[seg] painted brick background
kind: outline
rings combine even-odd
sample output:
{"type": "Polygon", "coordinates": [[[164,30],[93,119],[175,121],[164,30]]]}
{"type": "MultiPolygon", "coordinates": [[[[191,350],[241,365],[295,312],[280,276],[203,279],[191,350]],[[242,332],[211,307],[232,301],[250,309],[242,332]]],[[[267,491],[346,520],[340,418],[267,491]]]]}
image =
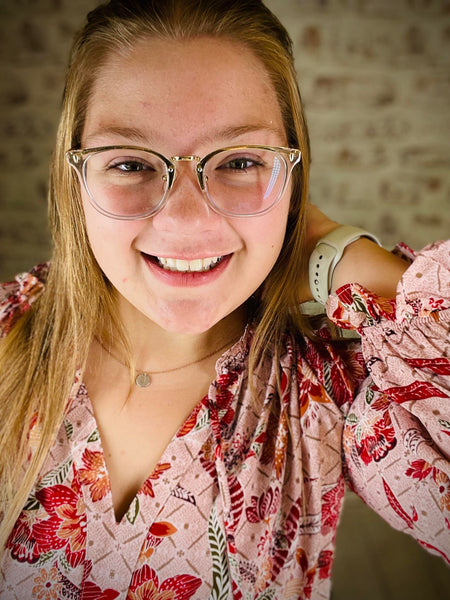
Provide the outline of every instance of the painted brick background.
{"type": "MultiPolygon", "coordinates": [[[[417,249],[433,239],[450,237],[450,144],[449,139],[450,105],[450,1],[440,0],[269,0],[268,4],[287,27],[294,41],[299,81],[309,121],[313,155],[311,199],[337,220],[368,227],[380,236],[385,246],[390,247],[401,239],[417,249]]],[[[96,0],[0,0],[0,280],[49,256],[49,242],[46,221],[47,173],[57,122],[67,54],[73,32],[81,24],[86,11],[98,4],[96,0]]]]}

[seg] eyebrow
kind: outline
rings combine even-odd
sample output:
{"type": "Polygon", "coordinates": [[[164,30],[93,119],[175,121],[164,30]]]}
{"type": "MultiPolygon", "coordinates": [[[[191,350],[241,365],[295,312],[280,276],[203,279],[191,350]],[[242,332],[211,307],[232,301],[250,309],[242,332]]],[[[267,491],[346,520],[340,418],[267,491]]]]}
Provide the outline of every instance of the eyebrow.
{"type": "MultiPolygon", "coordinates": [[[[260,131],[273,133],[282,138],[285,138],[285,132],[279,128],[269,123],[251,123],[242,125],[232,126],[211,131],[208,135],[203,136],[200,141],[195,141],[193,145],[201,143],[211,143],[217,140],[230,140],[243,135],[260,131]]],[[[119,137],[140,144],[147,145],[154,137],[157,141],[160,136],[158,132],[149,132],[150,136],[145,134],[142,130],[136,128],[113,125],[102,126],[96,131],[87,137],[85,141],[89,146],[91,142],[106,136],[119,137]]]]}
{"type": "Polygon", "coordinates": [[[94,141],[100,138],[107,136],[113,136],[120,137],[142,143],[145,143],[147,139],[141,130],[134,128],[128,127],[124,127],[113,125],[108,125],[106,126],[102,126],[97,130],[93,133],[85,138],[85,142],[90,145],[90,140],[94,141]]]}

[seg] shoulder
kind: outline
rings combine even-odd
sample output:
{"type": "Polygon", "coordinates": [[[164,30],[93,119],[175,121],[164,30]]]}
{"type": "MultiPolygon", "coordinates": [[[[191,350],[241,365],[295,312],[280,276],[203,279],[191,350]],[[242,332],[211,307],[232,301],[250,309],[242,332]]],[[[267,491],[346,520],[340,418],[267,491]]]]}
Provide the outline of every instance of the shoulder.
{"type": "Polygon", "coordinates": [[[41,294],[44,288],[49,268],[49,263],[43,263],[36,266],[28,272],[22,273],[16,276],[12,281],[0,284],[0,337],[5,336],[11,329],[16,322],[30,307],[33,303],[41,294]]]}

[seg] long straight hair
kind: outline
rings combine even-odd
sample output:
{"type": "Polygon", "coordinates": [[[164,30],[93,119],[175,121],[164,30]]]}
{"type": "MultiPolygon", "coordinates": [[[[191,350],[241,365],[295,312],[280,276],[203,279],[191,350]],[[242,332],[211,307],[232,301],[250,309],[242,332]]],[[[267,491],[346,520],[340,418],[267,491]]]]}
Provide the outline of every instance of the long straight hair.
{"type": "Polygon", "coordinates": [[[299,148],[302,153],[301,165],[294,170],[287,228],[284,243],[278,260],[264,283],[249,303],[256,326],[249,361],[250,381],[257,365],[267,351],[276,354],[286,330],[300,339],[307,328],[299,308],[303,257],[303,212],[307,196],[310,154],[308,135],[294,68],[291,39],[278,19],[258,0],[112,0],[89,13],[87,23],[74,39],[66,82],[62,112],[52,164],[49,195],[49,215],[54,247],[48,278],[43,293],[0,344],[0,515],[3,519],[0,535],[0,549],[3,547],[37,477],[63,418],[77,369],[82,373],[93,335],[101,336],[105,342],[119,344],[128,358],[129,367],[134,368],[125,332],[118,316],[115,290],[103,274],[92,253],[87,236],[78,179],[65,161],[64,152],[70,148],[79,147],[93,83],[110,55],[130,50],[142,39],[184,40],[203,36],[224,38],[247,47],[260,59],[270,77],[278,98],[289,146],[299,148]],[[37,446],[30,449],[29,430],[35,420],[38,434],[37,446]]]}

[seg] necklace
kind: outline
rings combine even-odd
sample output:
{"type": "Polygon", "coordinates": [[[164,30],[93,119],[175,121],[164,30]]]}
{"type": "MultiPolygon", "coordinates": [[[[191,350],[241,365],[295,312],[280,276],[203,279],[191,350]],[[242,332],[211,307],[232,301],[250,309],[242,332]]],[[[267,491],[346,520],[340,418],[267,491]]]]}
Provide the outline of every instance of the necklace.
{"type": "MultiPolygon", "coordinates": [[[[136,370],[137,374],[135,378],[135,385],[140,388],[145,388],[149,386],[151,382],[151,376],[159,374],[163,374],[172,372],[183,369],[198,363],[202,362],[223,350],[235,342],[238,338],[234,338],[225,344],[197,360],[172,368],[165,370],[154,371],[136,370]]],[[[121,360],[107,348],[103,344],[99,338],[95,338],[103,349],[105,351],[117,362],[123,366],[128,367],[128,365],[121,360]]]]}

